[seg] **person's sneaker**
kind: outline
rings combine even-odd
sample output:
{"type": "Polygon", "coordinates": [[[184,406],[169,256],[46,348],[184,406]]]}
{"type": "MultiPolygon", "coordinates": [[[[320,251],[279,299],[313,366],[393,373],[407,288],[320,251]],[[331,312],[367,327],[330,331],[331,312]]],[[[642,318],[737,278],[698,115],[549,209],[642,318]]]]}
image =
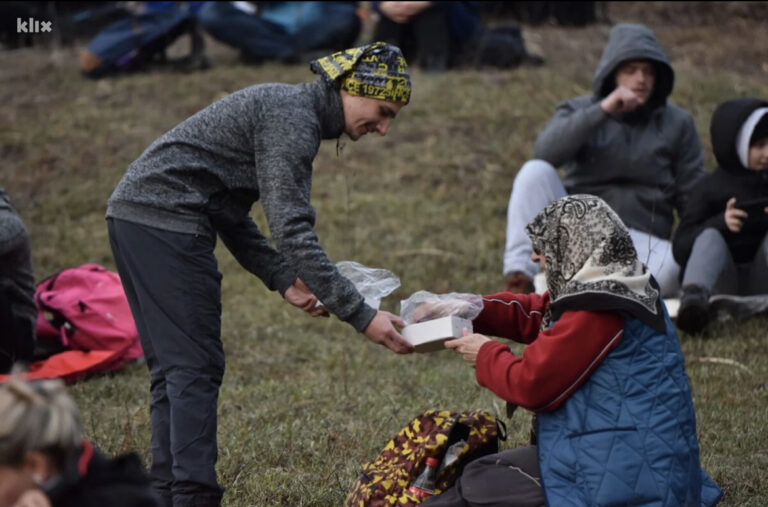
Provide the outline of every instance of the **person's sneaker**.
{"type": "Polygon", "coordinates": [[[508,276],[506,282],[506,291],[511,293],[522,294],[526,294],[533,293],[535,289],[533,281],[529,276],[522,272],[516,271],[508,276]]]}
{"type": "Polygon", "coordinates": [[[689,334],[693,335],[701,333],[709,321],[709,291],[701,286],[695,285],[688,285],[683,287],[677,318],[677,327],[681,330],[689,334]]]}

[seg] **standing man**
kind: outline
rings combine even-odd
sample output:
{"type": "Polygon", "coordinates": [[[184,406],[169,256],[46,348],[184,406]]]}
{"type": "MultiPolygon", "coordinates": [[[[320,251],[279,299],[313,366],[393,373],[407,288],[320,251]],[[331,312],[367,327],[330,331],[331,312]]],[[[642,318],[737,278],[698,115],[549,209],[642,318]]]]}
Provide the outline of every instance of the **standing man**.
{"type": "Polygon", "coordinates": [[[612,28],[592,83],[593,95],[578,97],[561,103],[535,142],[535,160],[528,161],[520,170],[514,182],[508,209],[507,236],[503,271],[509,292],[532,292],[533,278],[540,268],[530,260],[532,251],[530,239],[525,235],[525,225],[548,204],[568,194],[593,194],[605,200],[627,226],[639,259],[646,264],[658,282],[664,296],[675,296],[678,289],[679,268],[672,255],[670,240],[675,210],[682,215],[692,188],[703,174],[703,151],[692,117],[688,112],[667,102],[674,85],[674,71],[652,31],[644,25],[620,24],[612,28]],[[560,181],[556,167],[563,167],[565,177],[560,181]]]}
{"type": "Polygon", "coordinates": [[[401,108],[409,102],[411,86],[407,65],[398,47],[376,43],[315,60],[309,67],[320,76],[313,83],[256,85],[239,91],[206,107],[159,138],[130,166],[108,201],[107,222],[111,245],[147,359],[151,381],[151,479],[168,506],[219,506],[223,491],[216,479],[217,442],[216,438],[217,398],[224,371],[224,357],[220,335],[221,279],[214,253],[217,234],[243,267],[261,279],[269,289],[277,290],[289,303],[315,316],[326,312],[315,307],[319,297],[326,309],[373,341],[401,354],[413,350],[392,325],[404,325],[396,315],[372,309],[349,281],[339,274],[320,246],[314,231],[315,214],[310,202],[312,165],[322,139],[334,139],[346,132],[353,141],[372,131],[384,136],[401,108]],[[276,248],[272,247],[248,214],[256,200],[261,201],[276,248]]]}

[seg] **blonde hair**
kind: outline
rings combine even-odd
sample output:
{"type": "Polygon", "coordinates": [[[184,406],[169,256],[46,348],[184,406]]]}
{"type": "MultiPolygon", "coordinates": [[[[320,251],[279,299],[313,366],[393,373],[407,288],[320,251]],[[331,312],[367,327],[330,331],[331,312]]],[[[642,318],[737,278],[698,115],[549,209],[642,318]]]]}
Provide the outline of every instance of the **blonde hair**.
{"type": "Polygon", "coordinates": [[[82,440],[82,427],[76,406],[71,397],[67,394],[63,383],[58,380],[27,381],[17,377],[0,386],[0,464],[18,466],[23,463],[28,452],[37,450],[48,456],[59,470],[63,469],[70,458],[78,454],[82,440]]]}

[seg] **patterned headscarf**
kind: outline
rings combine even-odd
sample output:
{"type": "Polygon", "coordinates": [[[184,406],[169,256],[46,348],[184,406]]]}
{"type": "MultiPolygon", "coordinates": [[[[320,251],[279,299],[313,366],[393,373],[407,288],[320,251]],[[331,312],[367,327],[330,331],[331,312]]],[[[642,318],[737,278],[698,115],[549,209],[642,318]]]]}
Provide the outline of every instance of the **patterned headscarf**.
{"type": "Polygon", "coordinates": [[[352,95],[372,98],[406,104],[410,101],[411,84],[406,61],[398,47],[380,41],[360,47],[345,50],[310,62],[310,69],[324,78],[330,83],[335,84],[352,95]]]}
{"type": "Polygon", "coordinates": [[[665,329],[664,313],[661,309],[658,286],[645,265],[640,262],[626,226],[611,208],[600,198],[590,195],[571,195],[553,202],[537,215],[526,228],[535,252],[544,256],[546,261],[546,277],[551,302],[544,326],[557,319],[567,310],[615,311],[631,318],[637,318],[661,331],[665,329]]]}

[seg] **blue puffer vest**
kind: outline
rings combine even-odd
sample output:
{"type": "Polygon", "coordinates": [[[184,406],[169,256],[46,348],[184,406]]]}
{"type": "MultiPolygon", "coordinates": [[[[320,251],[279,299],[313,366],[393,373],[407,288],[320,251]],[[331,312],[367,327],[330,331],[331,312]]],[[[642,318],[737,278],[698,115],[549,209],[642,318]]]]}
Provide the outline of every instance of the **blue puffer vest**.
{"type": "Polygon", "coordinates": [[[666,333],[661,333],[638,320],[625,321],[622,340],[583,385],[556,411],[538,415],[538,445],[541,475],[549,507],[638,505],[695,507],[716,505],[722,492],[700,467],[694,409],[683,357],[673,323],[666,315],[666,333]]]}

